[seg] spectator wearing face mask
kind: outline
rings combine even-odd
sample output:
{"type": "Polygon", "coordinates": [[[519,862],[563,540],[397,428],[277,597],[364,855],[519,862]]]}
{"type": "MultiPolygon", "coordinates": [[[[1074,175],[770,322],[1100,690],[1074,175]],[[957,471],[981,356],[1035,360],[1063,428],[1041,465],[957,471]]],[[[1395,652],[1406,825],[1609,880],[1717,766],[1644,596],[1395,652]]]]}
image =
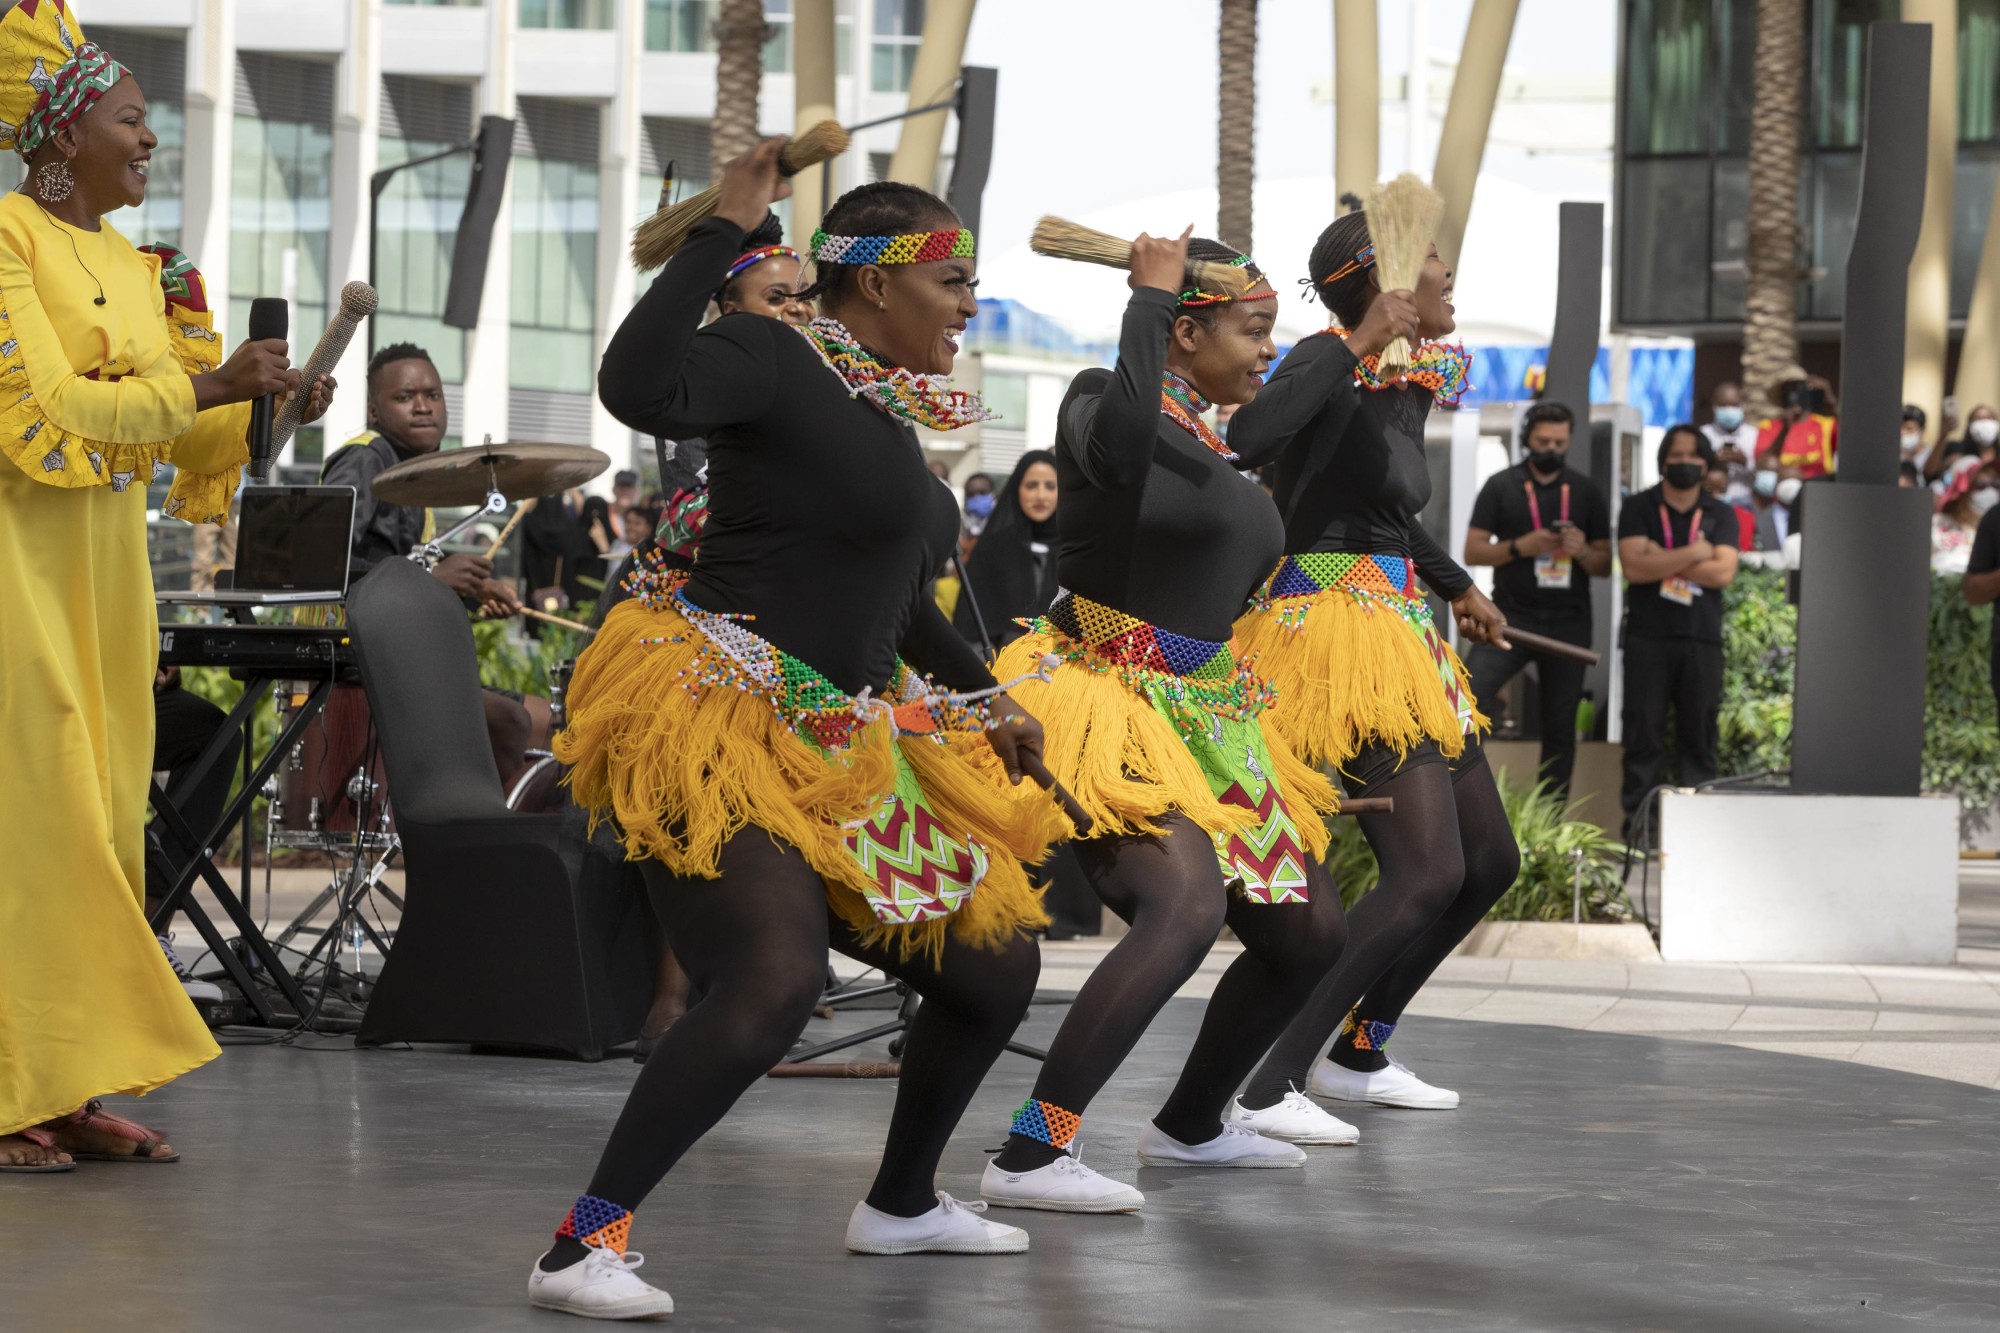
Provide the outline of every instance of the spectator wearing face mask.
{"type": "MultiPolygon", "coordinates": [[[[1543,402],[1528,408],[1521,421],[1523,461],[1490,477],[1474,502],[1463,553],[1467,565],[1494,567],[1493,599],[1510,624],[1587,648],[1592,642],[1592,605],[1589,580],[1611,572],[1608,508],[1588,477],[1565,466],[1574,417],[1565,405],[1543,402]]],[[[1581,663],[1516,646],[1512,651],[1475,643],[1466,658],[1474,698],[1487,710],[1515,674],[1531,665],[1536,670],[1541,721],[1541,774],[1558,791],[1567,795],[1575,759],[1577,710],[1582,696],[1585,670],[1581,663]]]]}
{"type": "Polygon", "coordinates": [[[1780,405],[1780,414],[1764,421],[1758,431],[1755,447],[1756,457],[1774,456],[1780,467],[1795,467],[1803,480],[1833,474],[1837,469],[1837,432],[1834,395],[1825,377],[1808,375],[1801,367],[1792,366],[1772,385],[1771,398],[1780,405]]]}
{"type": "Polygon", "coordinates": [[[964,483],[964,492],[961,543],[961,559],[967,557],[992,515],[996,506],[995,485],[993,479],[985,473],[975,473],[964,483]]]}
{"type": "Polygon", "coordinates": [[[1925,479],[1936,488],[1941,488],[1949,471],[1958,460],[1968,458],[1990,457],[2000,437],[2000,414],[1992,406],[1981,404],[1971,409],[1963,436],[1945,442],[1932,451],[1922,466],[1925,479]]]}
{"type": "Polygon", "coordinates": [[[1932,567],[1940,573],[1963,573],[1967,571],[1977,531],[2000,496],[2000,476],[1996,476],[1995,465],[1976,457],[1960,457],[1951,464],[1932,524],[1932,567]]]}
{"type": "Polygon", "coordinates": [[[1921,407],[1915,404],[1905,404],[1902,410],[1899,443],[1902,464],[1913,466],[1920,473],[1931,452],[1925,441],[1925,432],[1927,425],[1927,415],[1921,407]]]}
{"type": "Polygon", "coordinates": [[[1669,744],[1668,717],[1673,715],[1677,781],[1690,787],[1714,778],[1723,677],[1721,593],[1735,578],[1738,561],[1738,524],[1729,507],[1705,492],[1704,482],[1713,454],[1706,437],[1690,424],[1668,428],[1660,447],[1661,482],[1626,498],[1618,522],[1619,559],[1628,582],[1624,653],[1624,777],[1622,798],[1628,834],[1639,805],[1659,781],[1669,744]]]}
{"type": "Polygon", "coordinates": [[[1730,469],[1719,456],[1709,463],[1704,486],[1706,493],[1730,506],[1738,521],[1739,549],[1754,550],[1755,516],[1748,504],[1738,504],[1730,499],[1730,469]]]}
{"type": "Polygon", "coordinates": [[[1804,486],[1797,467],[1779,467],[1773,455],[1759,458],[1757,470],[1753,475],[1753,549],[1760,552],[1782,552],[1786,539],[1799,528],[1799,500],[1804,486]]]}
{"type": "Polygon", "coordinates": [[[1731,380],[1716,385],[1710,399],[1712,420],[1700,427],[1727,472],[1726,500],[1733,505],[1745,506],[1751,502],[1752,488],[1753,460],[1758,434],[1758,427],[1746,421],[1740,385],[1731,380]]]}

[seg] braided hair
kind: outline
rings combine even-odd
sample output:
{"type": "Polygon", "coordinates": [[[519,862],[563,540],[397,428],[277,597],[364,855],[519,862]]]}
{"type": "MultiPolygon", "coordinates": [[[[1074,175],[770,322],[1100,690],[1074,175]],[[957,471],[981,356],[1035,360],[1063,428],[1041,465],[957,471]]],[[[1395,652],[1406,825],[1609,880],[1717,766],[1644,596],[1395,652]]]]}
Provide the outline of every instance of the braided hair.
{"type": "MultiPolygon", "coordinates": [[[[963,225],[954,210],[943,200],[921,188],[901,182],[885,180],[863,184],[843,194],[823,216],[821,229],[833,236],[897,235],[939,230],[963,225]]],[[[832,309],[853,294],[861,266],[814,260],[814,281],[798,295],[801,300],[819,300],[823,309],[832,309]]]]}
{"type": "MultiPolygon", "coordinates": [[[[739,254],[746,254],[762,248],[783,244],[784,237],[782,224],[775,213],[767,212],[763,221],[754,229],[745,235],[739,254]]],[[[713,299],[718,306],[740,300],[742,273],[724,282],[714,294],[713,299]]]]}
{"type": "Polygon", "coordinates": [[[1361,266],[1330,284],[1327,280],[1373,243],[1359,198],[1350,193],[1342,195],[1340,202],[1351,209],[1328,225],[1320,235],[1309,257],[1309,275],[1317,294],[1342,325],[1351,329],[1357,327],[1365,316],[1378,290],[1371,265],[1361,266]]]}
{"type": "MultiPolygon", "coordinates": [[[[1181,288],[1184,293],[1196,291],[1200,286],[1195,267],[1200,262],[1231,264],[1245,257],[1230,247],[1210,238],[1196,237],[1190,239],[1187,252],[1188,267],[1184,271],[1181,288]]],[[[1177,316],[1188,317],[1212,334],[1217,328],[1222,304],[1208,304],[1193,306],[1183,304],[1177,310],[1177,316]]]]}

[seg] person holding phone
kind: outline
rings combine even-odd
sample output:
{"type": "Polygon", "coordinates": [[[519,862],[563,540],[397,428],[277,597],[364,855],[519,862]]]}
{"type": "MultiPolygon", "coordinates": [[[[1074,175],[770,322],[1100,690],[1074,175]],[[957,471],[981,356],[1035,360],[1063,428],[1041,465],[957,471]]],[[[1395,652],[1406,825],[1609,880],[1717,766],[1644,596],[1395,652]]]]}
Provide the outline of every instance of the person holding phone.
{"type": "MultiPolygon", "coordinates": [[[[1494,568],[1493,600],[1511,624],[1583,647],[1591,646],[1593,633],[1590,579],[1609,576],[1611,560],[1608,506],[1589,477],[1565,466],[1574,417],[1563,404],[1544,402],[1529,407],[1521,422],[1523,461],[1490,477],[1475,501],[1465,542],[1464,563],[1494,568]]],[[[1488,644],[1473,644],[1467,660],[1474,699],[1489,715],[1499,694],[1516,674],[1532,664],[1537,678],[1542,735],[1540,773],[1558,793],[1568,795],[1576,753],[1576,717],[1586,670],[1581,662],[1517,646],[1507,651],[1488,644]]]]}
{"type": "Polygon", "coordinates": [[[1774,452],[1780,467],[1797,467],[1803,480],[1832,475],[1837,470],[1837,445],[1836,402],[1829,383],[1823,376],[1811,375],[1795,365],[1784,372],[1771,388],[1771,399],[1781,406],[1779,415],[1765,420],[1758,429],[1755,455],[1760,459],[1774,452]]]}

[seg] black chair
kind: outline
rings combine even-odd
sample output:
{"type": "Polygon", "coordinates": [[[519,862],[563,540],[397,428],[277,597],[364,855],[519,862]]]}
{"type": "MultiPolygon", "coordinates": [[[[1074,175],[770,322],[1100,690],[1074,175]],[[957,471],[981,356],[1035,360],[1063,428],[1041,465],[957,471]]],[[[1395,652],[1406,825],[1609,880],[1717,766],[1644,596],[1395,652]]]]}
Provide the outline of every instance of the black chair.
{"type": "Polygon", "coordinates": [[[581,813],[523,814],[507,809],[485,725],[474,639],[462,604],[440,581],[409,560],[392,560],[369,572],[349,593],[348,616],[365,690],[374,717],[406,869],[406,906],[357,1038],[358,1045],[424,1041],[557,1051],[592,1060],[637,1036],[650,1001],[653,967],[649,911],[630,866],[587,845],[581,813]]]}

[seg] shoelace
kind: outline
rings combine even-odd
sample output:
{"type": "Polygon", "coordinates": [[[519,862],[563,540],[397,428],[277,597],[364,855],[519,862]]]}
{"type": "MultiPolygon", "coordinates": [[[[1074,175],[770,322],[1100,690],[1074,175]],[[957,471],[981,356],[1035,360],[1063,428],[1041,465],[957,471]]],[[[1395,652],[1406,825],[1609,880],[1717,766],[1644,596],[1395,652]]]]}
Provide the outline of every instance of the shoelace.
{"type": "Polygon", "coordinates": [[[1283,1098],[1282,1105],[1287,1109],[1303,1111],[1316,1111],[1325,1114],[1320,1108],[1294,1086],[1283,1098]]]}
{"type": "Polygon", "coordinates": [[[181,982],[193,981],[193,975],[180,958],[174,948],[171,935],[162,935],[156,937],[174,974],[181,982]]]}
{"type": "Polygon", "coordinates": [[[983,1200],[963,1202],[944,1192],[938,1191],[937,1196],[944,1211],[948,1213],[954,1210],[982,1214],[988,1210],[988,1203],[983,1200]]]}
{"type": "Polygon", "coordinates": [[[631,1272],[644,1264],[644,1253],[633,1251],[617,1252],[606,1246],[587,1246],[588,1252],[585,1262],[587,1269],[601,1273],[631,1272]]]}

